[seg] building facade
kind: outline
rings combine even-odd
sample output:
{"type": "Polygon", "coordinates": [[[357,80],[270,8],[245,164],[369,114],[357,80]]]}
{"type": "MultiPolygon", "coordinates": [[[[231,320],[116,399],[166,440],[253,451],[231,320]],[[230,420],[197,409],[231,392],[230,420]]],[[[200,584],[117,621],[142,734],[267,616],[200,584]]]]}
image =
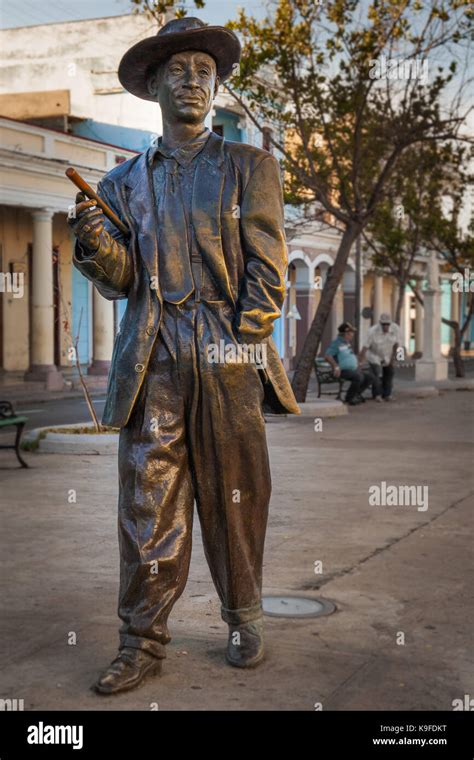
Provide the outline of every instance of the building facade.
{"type": "MultiPolygon", "coordinates": [[[[12,29],[0,32],[1,45],[0,130],[0,292],[0,366],[5,373],[48,382],[49,387],[60,387],[62,377],[75,379],[75,344],[82,368],[91,375],[107,375],[114,337],[127,303],[123,301],[107,302],[72,265],[73,238],[67,224],[67,214],[77,192],[63,173],[72,164],[93,188],[107,171],[155,143],[162,131],[161,113],[157,104],[135,98],[122,88],[116,76],[121,55],[138,40],[156,33],[156,25],[141,15],[123,16],[12,29]],[[22,294],[15,285],[22,282],[22,294]]],[[[242,109],[229,94],[219,92],[207,125],[226,139],[247,142],[264,148],[262,134],[248,123],[242,109]]]]}
{"type": "MultiPolygon", "coordinates": [[[[0,366],[4,372],[47,382],[50,387],[61,386],[62,376],[74,379],[76,343],[80,363],[89,374],[107,376],[114,337],[127,302],[107,302],[72,265],[73,240],[66,222],[76,191],[63,173],[72,164],[93,187],[109,169],[153,145],[163,130],[159,106],[126,93],[117,79],[117,68],[124,51],[139,40],[156,33],[156,23],[137,15],[42,25],[1,31],[0,62],[0,366]]],[[[316,227],[290,239],[287,293],[282,316],[275,324],[274,338],[288,371],[293,369],[314,316],[328,270],[332,266],[339,244],[338,231],[316,227]]],[[[268,127],[261,133],[230,94],[220,90],[208,119],[208,126],[228,140],[243,141],[272,151],[268,127]]],[[[394,314],[397,294],[393,281],[372,271],[370,261],[363,260],[359,305],[371,308],[371,316],[361,320],[361,338],[383,310],[394,314]]],[[[332,308],[319,351],[323,352],[343,320],[355,321],[356,294],[355,259],[351,256],[332,308]]],[[[408,288],[403,300],[401,327],[407,355],[422,351],[423,312],[408,288]]],[[[453,293],[448,274],[443,279],[442,315],[457,319],[465,307],[466,295],[453,293]]],[[[442,353],[449,353],[453,333],[444,325],[441,332],[442,353]]],[[[423,281],[425,263],[420,260],[417,275],[423,281]]],[[[474,340],[473,327],[467,341],[474,340]]]]}

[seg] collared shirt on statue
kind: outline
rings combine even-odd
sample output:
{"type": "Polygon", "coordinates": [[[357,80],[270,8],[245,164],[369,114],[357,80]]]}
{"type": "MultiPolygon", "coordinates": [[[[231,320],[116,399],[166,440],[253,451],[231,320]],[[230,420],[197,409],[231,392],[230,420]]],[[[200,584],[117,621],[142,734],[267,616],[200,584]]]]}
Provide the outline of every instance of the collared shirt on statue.
{"type": "MultiPolygon", "coordinates": [[[[174,303],[180,303],[187,299],[194,290],[194,285],[190,261],[199,257],[192,222],[192,210],[193,188],[198,156],[206,146],[210,133],[207,128],[203,133],[170,152],[163,148],[160,141],[150,157],[152,169],[154,192],[157,205],[161,287],[164,299],[174,303]]],[[[214,297],[218,297],[218,293],[213,286],[207,269],[203,266],[203,279],[200,289],[214,297]]]]}
{"type": "Polygon", "coordinates": [[[190,211],[191,207],[193,183],[195,171],[197,165],[195,159],[204,148],[211,133],[209,129],[205,129],[201,134],[170,152],[163,148],[161,143],[162,139],[160,136],[156,149],[151,155],[150,159],[153,167],[153,177],[156,196],[159,200],[165,181],[165,169],[167,164],[174,168],[178,165],[178,175],[181,182],[186,208],[190,211]]]}

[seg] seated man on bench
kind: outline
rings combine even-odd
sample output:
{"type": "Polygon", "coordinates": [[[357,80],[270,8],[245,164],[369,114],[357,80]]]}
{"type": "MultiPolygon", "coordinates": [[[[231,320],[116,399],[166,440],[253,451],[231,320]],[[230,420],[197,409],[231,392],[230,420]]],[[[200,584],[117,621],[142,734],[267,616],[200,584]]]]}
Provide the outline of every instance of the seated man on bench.
{"type": "Polygon", "coordinates": [[[351,344],[356,328],[352,326],[349,322],[343,322],[338,329],[338,336],[332,342],[328,348],[325,355],[325,360],[332,366],[335,377],[345,379],[350,381],[350,385],[346,393],[345,402],[352,406],[357,405],[362,402],[361,395],[364,391],[374,381],[372,376],[369,372],[360,370],[358,359],[354,352],[351,344]]]}

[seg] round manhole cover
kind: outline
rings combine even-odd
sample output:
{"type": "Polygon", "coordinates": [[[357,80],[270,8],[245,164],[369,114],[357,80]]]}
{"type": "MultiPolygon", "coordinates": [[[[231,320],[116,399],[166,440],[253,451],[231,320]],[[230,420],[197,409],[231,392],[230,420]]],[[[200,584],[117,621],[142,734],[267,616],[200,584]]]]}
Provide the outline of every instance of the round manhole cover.
{"type": "Polygon", "coordinates": [[[330,614],[336,609],[333,603],[323,599],[313,599],[305,597],[285,596],[266,596],[262,598],[263,613],[270,616],[285,617],[298,617],[302,618],[311,617],[317,617],[330,614]]]}

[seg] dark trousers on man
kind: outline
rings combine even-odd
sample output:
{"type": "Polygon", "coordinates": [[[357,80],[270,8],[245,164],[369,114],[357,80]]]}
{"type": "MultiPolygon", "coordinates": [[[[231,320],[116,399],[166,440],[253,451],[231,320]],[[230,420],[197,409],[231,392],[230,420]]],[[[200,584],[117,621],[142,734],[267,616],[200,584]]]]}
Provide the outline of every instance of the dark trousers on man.
{"type": "Polygon", "coordinates": [[[374,375],[374,381],[372,385],[372,393],[373,397],[382,396],[383,399],[388,398],[392,395],[393,385],[394,369],[393,365],[383,365],[372,363],[369,364],[373,377],[374,375]]]}
{"type": "Polygon", "coordinates": [[[351,383],[346,393],[345,400],[347,402],[352,401],[357,396],[363,393],[372,382],[372,378],[370,374],[359,369],[355,370],[342,369],[341,372],[340,377],[345,380],[349,380],[351,383]]]}
{"type": "Polygon", "coordinates": [[[165,656],[164,646],[170,639],[167,622],[170,611],[184,589],[189,570],[194,502],[199,516],[205,553],[220,600],[222,618],[230,624],[237,625],[260,618],[263,552],[271,484],[262,405],[264,393],[256,364],[213,363],[209,361],[208,346],[222,341],[237,344],[232,328],[232,309],[224,302],[196,302],[191,299],[181,305],[165,304],[161,327],[140,393],[128,424],[121,430],[119,450],[119,531],[121,567],[119,601],[119,615],[123,623],[120,632],[120,647],[141,648],[160,658],[165,656]]]}

